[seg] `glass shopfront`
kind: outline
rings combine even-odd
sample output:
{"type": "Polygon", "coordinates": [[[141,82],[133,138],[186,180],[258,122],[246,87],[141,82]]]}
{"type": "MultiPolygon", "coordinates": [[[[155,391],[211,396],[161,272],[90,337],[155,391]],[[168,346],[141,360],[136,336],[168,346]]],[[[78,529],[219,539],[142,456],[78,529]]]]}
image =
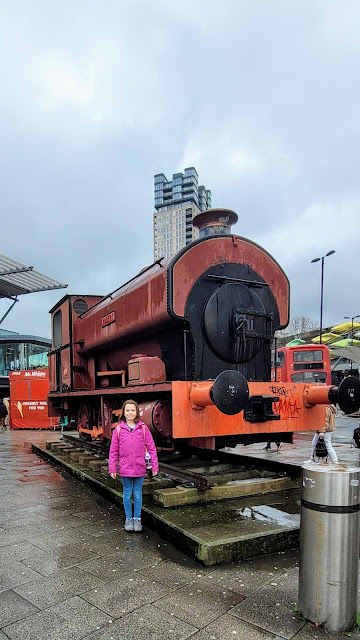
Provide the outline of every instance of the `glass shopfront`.
{"type": "Polygon", "coordinates": [[[41,338],[33,336],[22,336],[8,332],[8,335],[0,335],[0,375],[9,375],[9,371],[30,370],[48,367],[48,362],[47,354],[51,347],[51,340],[45,338],[41,338]]]}

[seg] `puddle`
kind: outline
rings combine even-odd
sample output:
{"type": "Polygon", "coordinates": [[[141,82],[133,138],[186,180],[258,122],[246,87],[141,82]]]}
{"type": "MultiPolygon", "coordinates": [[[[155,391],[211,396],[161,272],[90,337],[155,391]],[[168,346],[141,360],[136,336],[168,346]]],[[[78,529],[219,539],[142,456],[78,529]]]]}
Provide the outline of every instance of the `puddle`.
{"type": "Polygon", "coordinates": [[[236,512],[239,516],[250,519],[254,521],[262,522],[272,524],[274,523],[285,526],[295,526],[299,525],[300,517],[298,514],[290,514],[275,508],[268,505],[258,505],[255,507],[246,507],[242,509],[237,509],[236,512]]]}

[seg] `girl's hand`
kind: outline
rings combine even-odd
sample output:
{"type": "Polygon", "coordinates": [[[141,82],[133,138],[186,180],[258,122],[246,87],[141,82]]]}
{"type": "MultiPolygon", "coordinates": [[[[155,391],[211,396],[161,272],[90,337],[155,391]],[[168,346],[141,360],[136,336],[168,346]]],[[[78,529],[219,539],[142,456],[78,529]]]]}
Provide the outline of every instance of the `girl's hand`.
{"type": "Polygon", "coordinates": [[[153,471],[152,474],[154,476],[156,476],[158,473],[158,471],[153,471]]]}
{"type": "Polygon", "coordinates": [[[116,479],[117,474],[115,473],[111,473],[109,474],[111,478],[116,479]]]}

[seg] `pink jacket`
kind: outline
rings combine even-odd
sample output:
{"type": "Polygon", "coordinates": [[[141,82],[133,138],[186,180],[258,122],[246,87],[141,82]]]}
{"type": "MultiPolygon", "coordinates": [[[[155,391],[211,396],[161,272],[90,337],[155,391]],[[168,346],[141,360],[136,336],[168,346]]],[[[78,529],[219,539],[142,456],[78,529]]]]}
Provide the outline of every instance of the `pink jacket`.
{"type": "Polygon", "coordinates": [[[140,477],[146,475],[145,454],[145,445],[151,456],[152,462],[152,471],[158,472],[159,468],[156,449],[153,438],[148,427],[140,420],[132,432],[125,422],[120,422],[120,438],[118,434],[118,426],[114,427],[109,454],[109,473],[119,473],[120,476],[129,477],[140,477]],[[145,444],[144,441],[143,424],[145,428],[145,444]],[[119,471],[117,468],[119,463],[119,471]]]}

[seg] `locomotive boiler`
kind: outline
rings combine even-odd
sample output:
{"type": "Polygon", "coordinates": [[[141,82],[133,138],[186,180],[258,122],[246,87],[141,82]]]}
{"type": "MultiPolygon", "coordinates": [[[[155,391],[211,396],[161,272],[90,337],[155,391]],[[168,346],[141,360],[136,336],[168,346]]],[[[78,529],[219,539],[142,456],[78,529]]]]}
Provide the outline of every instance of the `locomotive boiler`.
{"type": "Polygon", "coordinates": [[[199,229],[199,238],[168,259],[159,259],[107,296],[65,295],[52,310],[52,350],[49,355],[50,391],[48,398],[49,415],[76,420],[81,437],[109,439],[118,411],[125,399],[130,398],[139,402],[143,420],[151,428],[158,445],[189,445],[211,449],[270,439],[274,433],[277,440],[290,441],[294,430],[316,430],[325,423],[325,403],[338,400],[345,411],[354,411],[360,403],[360,392],[355,382],[349,382],[340,389],[316,385],[271,382],[271,346],[275,331],[287,326],[289,319],[289,282],[283,270],[267,251],[248,239],[231,233],[231,225],[237,221],[237,214],[227,209],[214,209],[197,214],[192,223],[199,229]]]}

